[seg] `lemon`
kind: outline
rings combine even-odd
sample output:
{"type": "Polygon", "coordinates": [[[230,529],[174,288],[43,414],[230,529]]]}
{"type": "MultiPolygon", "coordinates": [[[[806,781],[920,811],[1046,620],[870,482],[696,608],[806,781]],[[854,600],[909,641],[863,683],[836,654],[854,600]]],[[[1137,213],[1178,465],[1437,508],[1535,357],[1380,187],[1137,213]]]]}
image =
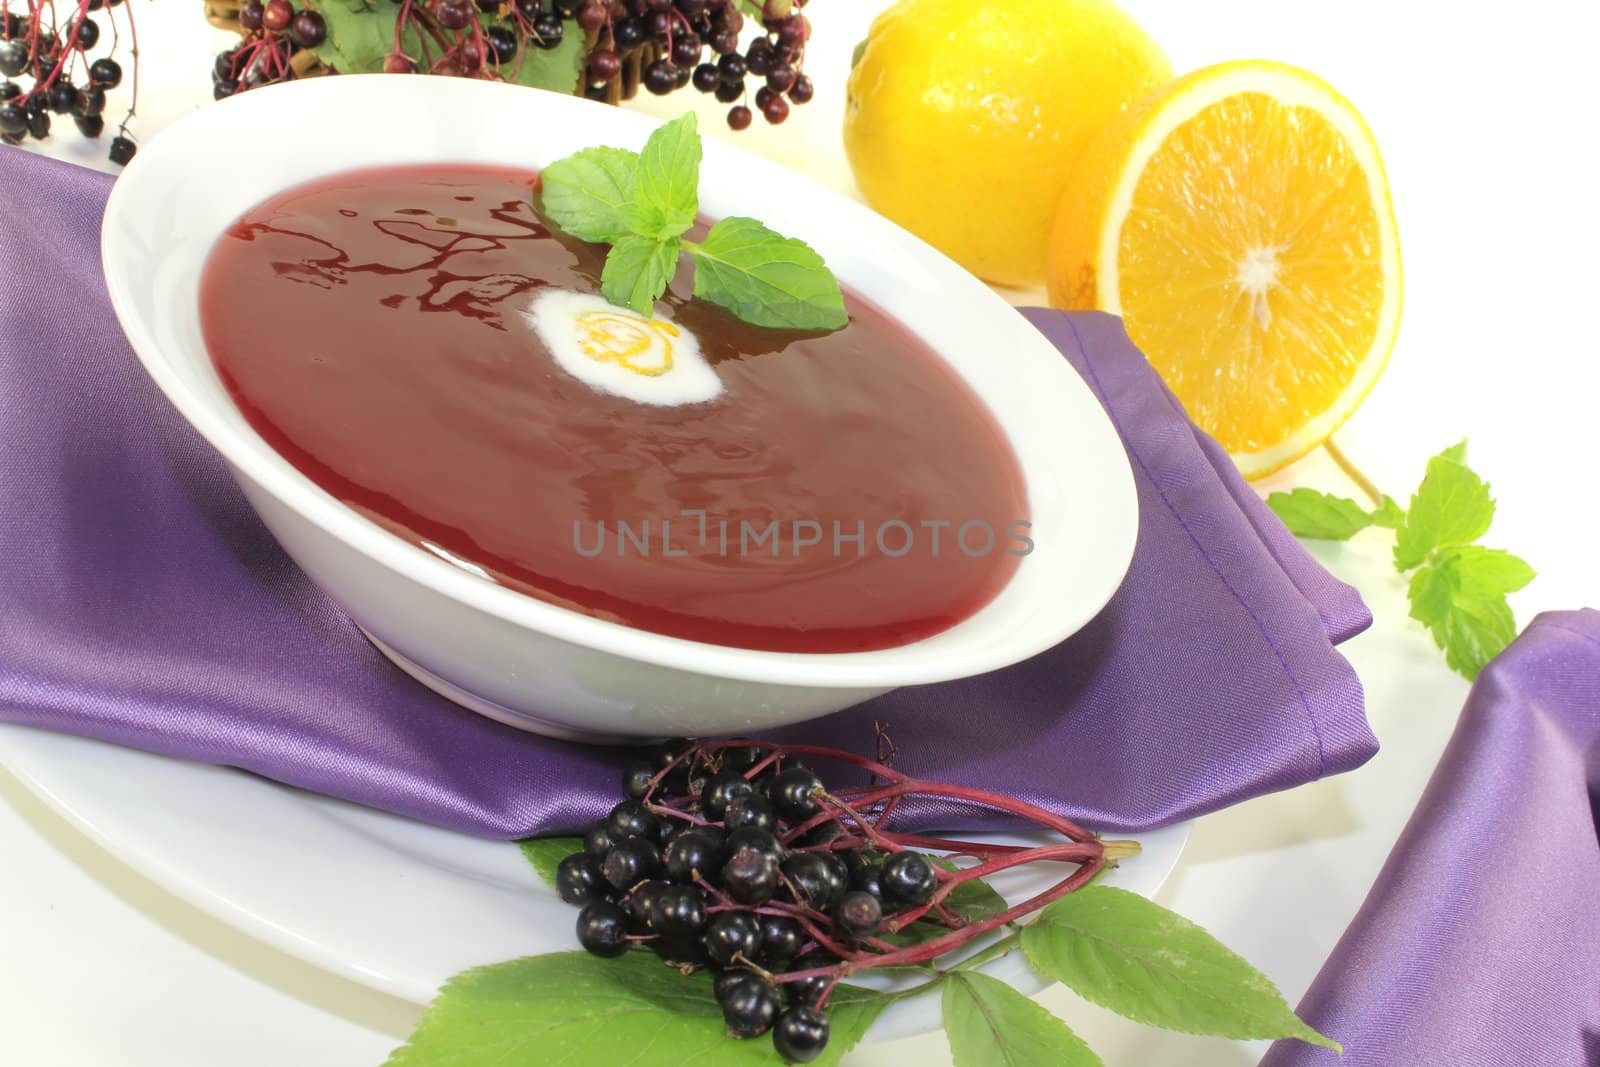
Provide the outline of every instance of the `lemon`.
{"type": "Polygon", "coordinates": [[[1215,437],[1249,478],[1267,474],[1318,446],[1354,411],[1381,374],[1394,344],[1402,306],[1400,247],[1385,172],[1376,142],[1356,109],[1325,82],[1303,70],[1267,61],[1239,61],[1206,68],[1154,89],[1101,131],[1077,160],[1067,180],[1052,237],[1049,288],[1053,306],[1099,309],[1121,315],[1131,336],[1200,426],[1215,437]]]}
{"type": "Polygon", "coordinates": [[[1050,226],[1068,169],[1089,138],[1146,89],[1171,77],[1171,66],[1157,45],[1125,14],[1106,0],[902,0],[875,19],[849,78],[844,137],[847,156],[867,203],[990,282],[1015,286],[1037,284],[1044,276],[1050,226]]]}

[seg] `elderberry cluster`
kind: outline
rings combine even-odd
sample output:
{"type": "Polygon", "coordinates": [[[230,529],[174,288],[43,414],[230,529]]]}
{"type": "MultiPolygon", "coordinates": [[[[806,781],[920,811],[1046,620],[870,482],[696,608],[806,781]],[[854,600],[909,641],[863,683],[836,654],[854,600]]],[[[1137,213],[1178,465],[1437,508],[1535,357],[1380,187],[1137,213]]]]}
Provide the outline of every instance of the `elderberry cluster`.
{"type": "MultiPolygon", "coordinates": [[[[52,115],[70,115],[77,129],[86,137],[97,138],[104,132],[107,92],[122,83],[123,67],[109,55],[94,56],[97,51],[115,51],[121,33],[111,9],[121,6],[123,0],[83,0],[63,5],[58,16],[55,0],[25,0],[20,11],[12,11],[10,0],[0,0],[0,85],[0,141],[16,146],[30,137],[42,140],[52,133],[52,115]],[[111,31],[106,34],[93,14],[101,11],[111,31]]],[[[126,131],[128,121],[125,117],[109,147],[109,158],[121,166],[133,158],[137,147],[126,131]]],[[[130,28],[132,14],[123,9],[130,28]]]]}
{"type": "Polygon", "coordinates": [[[626,772],[626,799],[585,836],[583,850],[565,858],[557,869],[557,887],[564,901],[583,907],[577,919],[577,936],[587,951],[611,958],[633,947],[647,948],[686,970],[709,968],[730,1036],[748,1039],[770,1031],[777,1051],[792,1062],[809,1062],[822,1054],[829,1037],[826,1003],[848,960],[861,966],[869,946],[887,949],[879,934],[928,907],[941,883],[938,869],[919,851],[868,848],[834,813],[834,802],[815,773],[774,745],[666,743],[626,772]]]}
{"type": "Polygon", "coordinates": [[[554,0],[558,10],[571,10],[581,28],[597,35],[597,43],[589,58],[587,96],[606,100],[609,85],[622,74],[627,59],[638,54],[643,64],[641,82],[652,94],[665,95],[690,84],[731,107],[726,118],[730,127],[738,131],[750,127],[754,117],[747,101],[747,78],[759,82],[753,103],[770,124],[785,122],[792,107],[812,100],[814,84],[803,72],[805,46],[811,32],[808,20],[799,12],[807,0],[554,0]],[[746,47],[740,44],[745,22],[744,5],[759,13],[761,30],[746,47]]]}

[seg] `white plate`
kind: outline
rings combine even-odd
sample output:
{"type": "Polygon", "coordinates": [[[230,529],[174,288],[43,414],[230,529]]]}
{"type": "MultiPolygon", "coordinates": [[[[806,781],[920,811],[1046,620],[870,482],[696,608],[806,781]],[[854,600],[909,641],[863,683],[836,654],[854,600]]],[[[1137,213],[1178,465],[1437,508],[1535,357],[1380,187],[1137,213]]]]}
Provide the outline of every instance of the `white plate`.
{"type": "MultiPolygon", "coordinates": [[[[516,846],[463,835],[283,786],[241,771],[176,760],[83,739],[8,725],[0,727],[0,761],[64,816],[130,866],[212,915],[285,952],[342,976],[419,1004],[427,1004],[443,981],[463,969],[525,955],[574,949],[574,911],[538,880],[516,846]]],[[[1145,895],[1153,895],[1170,874],[1190,833],[1188,823],[1139,836],[1145,851],[1107,876],[1108,882],[1145,895]]],[[[885,1013],[870,1035],[884,1041],[938,1028],[938,998],[926,997],[902,1002],[885,1013]]],[[[985,968],[1031,993],[1041,987],[1017,953],[985,968]]],[[[1048,872],[994,883],[1013,902],[1046,887],[1048,872]]]]}

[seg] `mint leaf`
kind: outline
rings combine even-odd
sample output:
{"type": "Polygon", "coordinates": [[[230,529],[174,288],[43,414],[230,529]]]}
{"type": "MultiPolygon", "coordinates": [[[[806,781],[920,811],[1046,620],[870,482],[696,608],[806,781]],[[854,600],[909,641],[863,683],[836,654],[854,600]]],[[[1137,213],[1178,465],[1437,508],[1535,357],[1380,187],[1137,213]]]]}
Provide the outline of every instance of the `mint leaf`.
{"type": "Polygon", "coordinates": [[[1102,1061],[1067,1025],[1050,1012],[1001,981],[978,972],[955,972],[947,979],[943,993],[943,1018],[955,1067],[1101,1067],[1102,1061]]]}
{"type": "Polygon", "coordinates": [[[1397,530],[1405,522],[1406,514],[1392,498],[1385,494],[1382,498],[1382,505],[1370,513],[1370,521],[1373,526],[1385,529],[1397,530]]]}
{"type": "Polygon", "coordinates": [[[1050,905],[1022,932],[1021,941],[1029,962],[1043,975],[1062,982],[1084,998],[1141,1023],[1185,1032],[1243,1039],[1291,1037],[1338,1050],[1339,1046],[1298,1019],[1271,981],[1197,925],[1136,894],[1106,886],[1089,886],[1050,905]]]}
{"type": "Polygon", "coordinates": [[[1345,540],[1371,525],[1373,519],[1356,501],[1306,488],[1298,488],[1289,493],[1275,492],[1268,496],[1266,503],[1295,536],[1314,539],[1345,540]]]}
{"type": "Polygon", "coordinates": [[[1488,531],[1494,512],[1494,504],[1487,484],[1464,464],[1465,446],[1464,441],[1429,460],[1424,479],[1412,499],[1403,524],[1398,528],[1394,556],[1397,569],[1403,572],[1421,564],[1432,549],[1470,543],[1488,531]]]}
{"type": "Polygon", "coordinates": [[[676,237],[660,240],[637,236],[628,236],[616,241],[608,255],[602,273],[602,293],[609,302],[625,307],[646,318],[652,317],[655,302],[662,296],[671,280],[680,254],[680,242],[676,237]]]}
{"type": "Polygon", "coordinates": [[[837,329],[849,323],[840,287],[820,256],[801,240],[783,237],[753,219],[732,216],[717,223],[700,245],[685,243],[697,262],[694,295],[724,307],[745,321],[763,326],[801,330],[837,329]]]}
{"type": "MultiPolygon", "coordinates": [[[[648,952],[631,952],[614,959],[603,959],[582,951],[529,957],[464,972],[447,982],[407,1043],[391,1054],[386,1067],[506,1067],[513,1064],[693,1064],[697,1067],[781,1066],[782,1062],[770,1040],[736,1041],[728,1037],[709,974],[702,971],[686,977],[648,952]]],[[[857,1043],[891,998],[886,994],[841,984],[829,1000],[830,1042],[818,1064],[833,1065],[857,1043]]]]}
{"type": "Polygon", "coordinates": [[[1476,595],[1490,596],[1507,594],[1523,589],[1536,575],[1534,569],[1522,559],[1504,550],[1487,548],[1479,545],[1465,545],[1442,551],[1439,555],[1441,562],[1449,561],[1457,571],[1463,591],[1476,595]]]}
{"type": "Polygon", "coordinates": [[[547,837],[525,839],[517,842],[521,850],[542,880],[553,889],[556,885],[556,870],[561,861],[570,855],[583,850],[583,839],[579,837],[547,837]]]}
{"type": "Polygon", "coordinates": [[[639,155],[637,173],[624,214],[629,232],[638,236],[662,240],[678,238],[693,226],[698,214],[698,181],[702,152],[695,113],[689,112],[653,131],[639,155]]]}
{"type": "Polygon", "coordinates": [[[1533,569],[1519,558],[1504,551],[1469,544],[1441,550],[1413,575],[1409,588],[1412,617],[1427,627],[1450,667],[1471,680],[1516,637],[1516,626],[1505,594],[1520,589],[1535,577],[1533,569]]]}
{"type": "Polygon", "coordinates": [[[584,241],[611,243],[631,233],[628,217],[628,205],[638,180],[639,158],[636,153],[613,147],[597,147],[583,150],[547,166],[541,174],[541,201],[544,212],[558,228],[584,241]]]}

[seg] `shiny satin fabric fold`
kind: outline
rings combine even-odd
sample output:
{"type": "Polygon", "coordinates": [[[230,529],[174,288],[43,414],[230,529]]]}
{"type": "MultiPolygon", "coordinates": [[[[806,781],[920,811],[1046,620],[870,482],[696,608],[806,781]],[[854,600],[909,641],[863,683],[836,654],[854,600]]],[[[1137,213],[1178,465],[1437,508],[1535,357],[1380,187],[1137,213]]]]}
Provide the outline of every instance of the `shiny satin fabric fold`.
{"type": "Polygon", "coordinates": [[[1434,1067],[1451,1063],[1479,1067],[1593,1067],[1600,1062],[1600,790],[1600,611],[1543,613],[1480,675],[1435,773],[1361,909],[1298,1008],[1300,1016],[1344,1045],[1344,1056],[1289,1041],[1273,1045],[1262,1067],[1434,1067]]]}
{"type": "MultiPolygon", "coordinates": [[[[503,838],[574,829],[614,801],[627,750],[593,748],[522,734],[447,703],[395,670],[287,559],[253,515],[218,458],[165,402],[128,349],[109,306],[98,267],[98,227],[109,178],[14,150],[0,149],[0,188],[7,189],[0,238],[10,268],[0,283],[0,719],[248,770],[275,780],[478,834],[503,838]]],[[[821,743],[870,749],[875,721],[888,723],[905,770],[1003,789],[1108,830],[1144,830],[1360,765],[1375,752],[1358,680],[1335,646],[1371,621],[1357,594],[1322,571],[1264,508],[1213,443],[1197,432],[1112,317],[1037,311],[1027,313],[1087,379],[1111,414],[1132,456],[1142,516],[1136,557],[1124,586],[1103,614],[1072,640],[1017,666],[976,679],[901,691],[788,732],[821,743]]],[[[991,825],[978,812],[930,807],[913,814],[922,825],[991,825]]]]}

